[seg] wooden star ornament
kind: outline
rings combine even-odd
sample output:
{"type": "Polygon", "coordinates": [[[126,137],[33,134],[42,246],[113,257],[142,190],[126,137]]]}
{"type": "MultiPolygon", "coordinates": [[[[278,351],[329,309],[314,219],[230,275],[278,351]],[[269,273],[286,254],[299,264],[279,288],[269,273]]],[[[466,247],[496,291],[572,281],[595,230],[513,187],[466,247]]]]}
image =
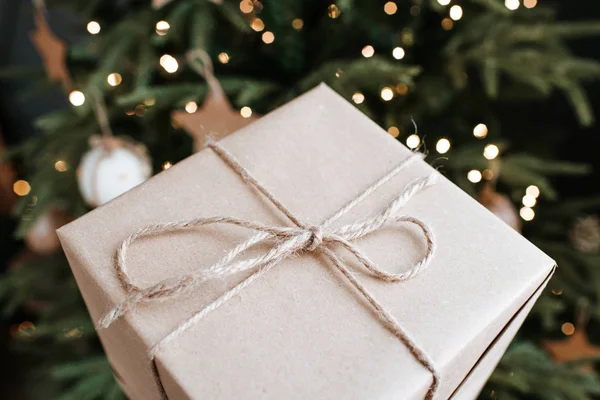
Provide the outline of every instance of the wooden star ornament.
{"type": "Polygon", "coordinates": [[[207,139],[219,140],[256,120],[260,117],[255,114],[248,108],[243,116],[241,112],[234,109],[229,102],[220,84],[212,72],[212,64],[207,54],[203,51],[199,53],[197,51],[189,57],[201,57],[203,64],[202,70],[198,70],[206,80],[209,86],[209,90],[202,105],[197,111],[190,113],[183,111],[174,111],[171,116],[172,120],[179,126],[189,133],[194,138],[194,151],[197,152],[204,148],[207,139]]]}
{"type": "MultiPolygon", "coordinates": [[[[591,343],[588,336],[585,328],[585,324],[579,322],[573,333],[565,339],[559,340],[547,340],[542,343],[544,347],[558,363],[575,361],[587,358],[596,357],[600,357],[600,347],[591,343]]],[[[590,371],[594,369],[593,363],[586,363],[581,365],[581,369],[590,371]]]]}
{"type": "Polygon", "coordinates": [[[41,58],[50,81],[57,82],[61,82],[66,88],[70,87],[70,76],[66,65],[67,45],[52,32],[44,15],[44,9],[38,8],[35,13],[35,23],[36,29],[29,35],[37,51],[41,58]]]}

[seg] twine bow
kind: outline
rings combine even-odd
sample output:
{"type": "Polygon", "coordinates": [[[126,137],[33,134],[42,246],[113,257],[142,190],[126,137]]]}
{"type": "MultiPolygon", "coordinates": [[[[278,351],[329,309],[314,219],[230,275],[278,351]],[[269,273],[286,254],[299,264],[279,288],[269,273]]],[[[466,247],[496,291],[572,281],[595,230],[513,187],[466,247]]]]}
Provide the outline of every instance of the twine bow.
{"type": "Polygon", "coordinates": [[[140,304],[156,300],[165,300],[194,289],[204,282],[225,278],[243,271],[254,271],[251,275],[207,305],[164,337],[150,350],[149,355],[157,384],[166,398],[154,361],[156,353],[167,344],[239,293],[274,267],[291,256],[305,251],[322,254],[336,267],[373,307],[380,322],[404,344],[415,358],[432,374],[432,381],[425,397],[432,400],[439,384],[439,376],[432,361],[392,316],[358,280],[349,266],[332,251],[335,244],[340,245],[346,249],[376,278],[385,282],[398,282],[410,279],[425,269],[434,252],[435,246],[432,233],[425,223],[415,217],[395,215],[417,193],[436,182],[437,175],[433,174],[410,183],[381,213],[335,229],[332,224],[375,191],[420,157],[416,155],[410,157],[368,188],[357,197],[320,225],[314,226],[304,224],[255,179],[229,152],[215,142],[207,145],[247,183],[257,189],[294,223],[295,227],[268,226],[257,222],[230,217],[210,217],[152,225],[141,229],[125,239],[117,250],[116,275],[128,294],[127,298],[107,313],[100,321],[100,328],[107,328],[119,318],[132,311],[140,304]],[[126,268],[126,256],[128,248],[144,237],[212,224],[226,224],[244,227],[256,231],[255,235],[235,247],[218,262],[207,269],[200,269],[179,278],[169,278],[147,288],[140,287],[133,283],[126,268]],[[379,268],[352,242],[395,223],[411,223],[420,228],[426,241],[427,250],[424,256],[406,272],[396,274],[387,272],[379,268]],[[248,249],[261,243],[274,240],[276,244],[264,255],[238,260],[248,249]]]}

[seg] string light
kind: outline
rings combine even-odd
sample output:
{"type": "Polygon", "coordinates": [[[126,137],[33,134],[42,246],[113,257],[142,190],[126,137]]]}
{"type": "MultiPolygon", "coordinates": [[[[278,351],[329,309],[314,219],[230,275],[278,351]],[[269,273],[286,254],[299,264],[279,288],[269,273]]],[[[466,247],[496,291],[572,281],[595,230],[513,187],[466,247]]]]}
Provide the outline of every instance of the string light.
{"type": "Polygon", "coordinates": [[[99,33],[101,29],[100,25],[98,22],[94,21],[90,21],[87,25],[87,31],[91,34],[95,35],[99,33]]]}
{"type": "Polygon", "coordinates": [[[390,135],[394,137],[398,137],[400,133],[400,131],[396,126],[392,126],[388,128],[387,131],[390,135]]]}
{"type": "Polygon", "coordinates": [[[167,21],[161,20],[156,23],[155,30],[158,35],[163,36],[167,34],[169,29],[170,29],[170,25],[167,21]]]}
{"type": "Polygon", "coordinates": [[[461,19],[463,15],[463,11],[461,7],[459,5],[455,5],[450,8],[449,15],[452,20],[457,21],[461,19]]]}
{"type": "Polygon", "coordinates": [[[523,205],[527,207],[534,207],[537,201],[535,197],[525,194],[527,195],[523,196],[522,201],[523,205]]]}
{"type": "Polygon", "coordinates": [[[381,91],[380,96],[381,94],[381,98],[385,101],[389,101],[394,97],[394,93],[392,89],[388,87],[384,87],[381,91]]]}
{"type": "Polygon", "coordinates": [[[163,170],[167,170],[168,169],[171,167],[172,167],[172,163],[168,161],[167,161],[163,163],[162,168],[163,170]]]}
{"type": "Polygon", "coordinates": [[[437,0],[437,1],[440,5],[445,6],[449,4],[450,4],[451,0],[437,0]]]}
{"type": "Polygon", "coordinates": [[[112,73],[108,75],[107,80],[108,84],[111,86],[118,86],[122,81],[122,76],[118,73],[112,73]]]}
{"type": "Polygon", "coordinates": [[[446,31],[448,31],[452,29],[454,24],[451,18],[444,18],[441,23],[442,28],[446,31]]]}
{"type": "Polygon", "coordinates": [[[555,288],[551,290],[554,295],[560,296],[563,292],[563,290],[559,288],[555,288]]]}
{"type": "Polygon", "coordinates": [[[143,104],[140,104],[136,105],[134,112],[136,116],[140,117],[146,112],[146,108],[143,104]]]}
{"type": "Polygon", "coordinates": [[[221,52],[218,56],[218,60],[223,64],[227,64],[228,63],[230,58],[228,54],[225,52],[221,52]]]}
{"type": "Polygon", "coordinates": [[[384,6],[384,12],[389,15],[392,15],[396,13],[398,9],[397,4],[392,1],[388,1],[384,6]]]}
{"type": "Polygon", "coordinates": [[[80,106],[84,104],[85,100],[85,96],[81,91],[75,90],[76,91],[72,91],[69,95],[69,100],[73,106],[80,106]]]}
{"type": "Polygon", "coordinates": [[[242,0],[239,5],[240,10],[244,13],[247,14],[251,13],[253,11],[254,7],[253,2],[250,0],[242,0]]]}
{"type": "Polygon", "coordinates": [[[301,30],[303,26],[304,23],[302,19],[298,18],[297,18],[292,21],[292,27],[297,30],[301,30]]]}
{"type": "Polygon", "coordinates": [[[189,101],[185,106],[185,110],[186,112],[191,114],[196,112],[198,108],[198,107],[197,103],[193,101],[189,101]]]}
{"type": "Polygon", "coordinates": [[[404,83],[402,82],[396,85],[396,92],[401,95],[405,95],[407,94],[409,89],[407,85],[404,83]]]}
{"type": "Polygon", "coordinates": [[[264,22],[259,18],[255,18],[251,23],[251,28],[257,32],[264,30],[265,26],[264,22]]]}
{"type": "Polygon", "coordinates": [[[534,8],[537,4],[537,0],[524,0],[523,3],[524,6],[529,9],[534,8]]]}
{"type": "Polygon", "coordinates": [[[65,161],[61,160],[59,160],[55,162],[54,166],[57,172],[63,172],[67,171],[68,167],[65,161]]]}
{"type": "Polygon", "coordinates": [[[153,98],[149,98],[149,99],[144,100],[144,104],[147,106],[151,106],[155,104],[156,102],[157,101],[153,98]]]}
{"type": "Polygon", "coordinates": [[[482,177],[482,175],[480,171],[476,170],[472,170],[468,172],[467,177],[468,180],[473,183],[477,183],[481,181],[482,177]]]}
{"type": "Polygon", "coordinates": [[[418,135],[414,134],[412,134],[407,138],[406,143],[409,148],[413,149],[417,148],[420,144],[421,141],[418,135]]]}
{"type": "Polygon", "coordinates": [[[491,160],[495,159],[499,154],[499,149],[496,145],[492,144],[489,144],[485,146],[483,154],[486,159],[491,160]]]}
{"type": "Polygon", "coordinates": [[[529,207],[522,207],[519,213],[522,219],[526,221],[530,221],[534,219],[535,215],[535,213],[533,209],[529,207]]]}
{"type": "Polygon", "coordinates": [[[476,138],[481,139],[486,137],[488,133],[488,129],[486,125],[482,123],[479,123],[481,124],[476,125],[473,130],[473,134],[476,138]]]}
{"type": "Polygon", "coordinates": [[[356,104],[360,104],[364,102],[365,98],[365,96],[360,92],[355,92],[352,97],[352,99],[356,104]]]}
{"type": "Polygon", "coordinates": [[[262,39],[264,43],[268,44],[273,43],[273,42],[275,39],[275,37],[273,33],[269,31],[267,31],[262,34],[262,39]]]}
{"type": "Polygon", "coordinates": [[[374,46],[368,45],[364,47],[363,48],[361,52],[362,54],[365,58],[369,58],[373,56],[375,51],[373,47],[374,46]]]}
{"type": "Polygon", "coordinates": [[[518,0],[505,0],[505,7],[510,10],[514,10],[518,9],[520,5],[520,1],[518,0]]]}
{"type": "Polygon", "coordinates": [[[405,50],[401,47],[397,47],[393,49],[392,54],[395,59],[399,60],[405,57],[405,50]]]}
{"type": "Polygon", "coordinates": [[[341,12],[340,13],[340,9],[335,4],[331,4],[328,8],[328,16],[333,19],[335,19],[339,17],[341,12]]]}
{"type": "Polygon", "coordinates": [[[539,197],[540,193],[540,189],[536,186],[535,185],[531,185],[526,188],[526,194],[535,198],[539,197]]]}
{"type": "Polygon", "coordinates": [[[13,185],[13,192],[19,196],[25,196],[30,193],[31,189],[30,185],[27,181],[23,180],[17,180],[13,185]]]}
{"type": "Polygon", "coordinates": [[[575,331],[576,330],[574,325],[572,323],[568,322],[567,322],[563,324],[562,323],[561,329],[562,333],[568,336],[572,335],[575,331]]]}
{"type": "Polygon", "coordinates": [[[445,138],[441,138],[436,144],[436,151],[441,154],[444,154],[450,150],[451,144],[449,140],[445,138]]]}
{"type": "Polygon", "coordinates": [[[250,108],[251,107],[245,106],[241,108],[240,112],[241,116],[245,118],[249,118],[252,114],[252,109],[250,108]]]}
{"type": "Polygon", "coordinates": [[[165,54],[160,57],[160,65],[164,68],[166,72],[171,73],[173,73],[177,71],[179,66],[177,60],[169,54],[165,54]]]}

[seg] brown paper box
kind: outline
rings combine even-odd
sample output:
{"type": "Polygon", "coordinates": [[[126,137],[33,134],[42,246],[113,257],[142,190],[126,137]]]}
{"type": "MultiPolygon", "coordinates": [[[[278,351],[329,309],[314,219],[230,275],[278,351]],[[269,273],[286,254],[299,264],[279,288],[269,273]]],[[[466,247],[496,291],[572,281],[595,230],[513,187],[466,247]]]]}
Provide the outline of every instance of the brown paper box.
{"type": "MultiPolygon", "coordinates": [[[[432,379],[430,373],[413,358],[404,345],[377,320],[368,305],[333,267],[314,253],[304,253],[286,260],[158,353],[157,367],[169,399],[422,399],[432,379]]],[[[402,213],[423,219],[434,231],[437,249],[427,271],[403,283],[385,283],[371,278],[346,252],[337,252],[358,271],[358,278],[393,315],[435,362],[442,377],[438,398],[473,398],[479,391],[553,271],[555,262],[442,176],[438,183],[413,197],[402,213]]],[[[329,88],[322,85],[220,142],[289,209],[309,224],[319,224],[412,153],[329,88]]],[[[232,216],[274,225],[289,224],[283,216],[255,190],[246,184],[210,150],[201,151],[129,192],[60,229],[59,236],[92,317],[95,321],[127,295],[116,279],[113,261],[115,249],[128,235],[147,224],[215,216],[232,216]]],[[[131,399],[159,399],[146,353],[157,341],[203,306],[244,278],[238,277],[210,283],[184,296],[144,305],[99,334],[110,361],[131,399]]],[[[129,268],[136,283],[144,286],[212,264],[253,232],[237,227],[215,226],[143,240],[129,252],[129,268]]],[[[356,242],[374,262],[387,271],[404,271],[424,254],[424,241],[417,231],[401,225],[381,230],[356,242]]],[[[342,225],[379,212],[410,182],[434,170],[419,160],[338,221],[342,225]]]]}

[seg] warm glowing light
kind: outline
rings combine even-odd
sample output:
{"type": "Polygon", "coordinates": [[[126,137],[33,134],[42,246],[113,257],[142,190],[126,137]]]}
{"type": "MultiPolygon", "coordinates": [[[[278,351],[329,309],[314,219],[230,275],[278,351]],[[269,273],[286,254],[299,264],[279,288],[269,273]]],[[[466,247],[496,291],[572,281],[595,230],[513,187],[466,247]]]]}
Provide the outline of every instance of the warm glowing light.
{"type": "Polygon", "coordinates": [[[448,31],[452,29],[454,24],[451,18],[444,18],[441,23],[442,28],[446,31],[448,31]]]}
{"type": "Polygon", "coordinates": [[[572,335],[575,331],[576,330],[574,325],[572,324],[573,323],[567,322],[563,324],[562,325],[561,330],[563,334],[564,334],[568,336],[572,335]]]}
{"type": "Polygon", "coordinates": [[[171,167],[172,167],[172,163],[168,161],[167,161],[163,163],[162,168],[163,170],[167,170],[168,169],[171,167]]]}
{"type": "Polygon", "coordinates": [[[398,9],[397,4],[392,1],[388,1],[384,6],[384,12],[389,15],[392,15],[396,13],[398,9]]]}
{"type": "Polygon", "coordinates": [[[392,54],[395,59],[399,60],[405,57],[405,50],[401,47],[396,47],[395,49],[394,47],[392,54]]]}
{"type": "Polygon", "coordinates": [[[482,123],[481,123],[477,125],[476,125],[473,130],[473,135],[477,138],[481,139],[486,137],[488,133],[488,129],[486,125],[482,123]]]}
{"type": "Polygon", "coordinates": [[[60,172],[64,172],[67,171],[68,167],[65,161],[61,160],[59,160],[55,162],[55,169],[60,172]]]}
{"type": "Polygon", "coordinates": [[[461,19],[463,15],[463,11],[461,7],[459,5],[455,5],[450,8],[449,15],[452,20],[457,21],[461,19]]]}
{"type": "Polygon", "coordinates": [[[13,183],[13,190],[17,195],[22,196],[26,196],[31,191],[31,187],[29,183],[27,181],[23,180],[19,180],[13,183]]]}
{"type": "Polygon", "coordinates": [[[191,114],[196,112],[198,108],[198,107],[197,103],[193,101],[188,101],[190,102],[186,103],[185,108],[186,112],[190,113],[191,114]]]}
{"type": "Polygon", "coordinates": [[[165,54],[160,57],[160,64],[165,70],[165,71],[169,73],[173,73],[177,71],[179,66],[177,60],[169,54],[165,54]]]}
{"type": "Polygon", "coordinates": [[[437,0],[440,5],[445,6],[449,4],[450,4],[451,0],[437,0]]]}
{"type": "Polygon", "coordinates": [[[445,138],[441,138],[436,144],[436,151],[441,154],[444,154],[450,150],[451,144],[449,140],[445,138]]]}
{"type": "Polygon", "coordinates": [[[170,25],[167,21],[161,20],[156,23],[155,30],[158,35],[163,36],[167,34],[169,29],[170,29],[170,25]]]}
{"type": "Polygon", "coordinates": [[[273,33],[269,31],[267,31],[262,34],[262,39],[264,43],[268,44],[272,43],[275,39],[275,37],[273,33]]]}
{"type": "Polygon", "coordinates": [[[328,8],[328,16],[333,19],[335,19],[339,17],[341,12],[340,11],[340,10],[335,4],[331,4],[328,8]]]}
{"type": "Polygon", "coordinates": [[[400,133],[400,129],[394,126],[390,126],[387,131],[390,135],[394,137],[398,137],[400,133]]]}
{"type": "Polygon", "coordinates": [[[405,95],[407,94],[409,89],[407,84],[400,82],[402,83],[400,83],[396,85],[396,89],[397,93],[401,95],[405,95]]]}
{"type": "Polygon", "coordinates": [[[499,149],[496,145],[492,144],[489,144],[485,146],[483,154],[486,159],[491,160],[495,159],[499,154],[499,149]]]}
{"type": "Polygon", "coordinates": [[[534,219],[535,215],[535,213],[533,209],[529,207],[522,207],[519,213],[522,219],[526,221],[530,221],[534,219]]]}
{"type": "Polygon", "coordinates": [[[360,104],[364,102],[365,98],[365,96],[360,92],[355,92],[352,97],[352,99],[356,104],[360,104]]]}
{"type": "Polygon", "coordinates": [[[539,197],[540,193],[540,189],[536,186],[535,185],[531,185],[526,188],[526,194],[535,198],[539,197]]]}
{"type": "Polygon", "coordinates": [[[527,195],[523,196],[522,201],[523,205],[527,207],[534,207],[537,201],[535,197],[525,194],[527,195]]]}
{"type": "Polygon", "coordinates": [[[292,27],[297,30],[303,29],[302,28],[304,23],[302,19],[298,18],[297,18],[292,21],[292,27]]]}
{"type": "Polygon", "coordinates": [[[255,18],[251,23],[251,25],[250,25],[252,29],[258,32],[262,31],[265,27],[264,22],[259,18],[255,18]]]}
{"type": "Polygon", "coordinates": [[[406,143],[409,148],[413,149],[417,148],[420,144],[421,141],[418,135],[414,134],[412,134],[407,138],[406,143]]]}
{"type": "Polygon", "coordinates": [[[563,290],[559,288],[553,288],[552,291],[553,294],[559,296],[563,293],[563,290]]]}
{"type": "Polygon", "coordinates": [[[250,108],[251,107],[245,106],[241,108],[240,112],[241,116],[245,118],[249,118],[252,114],[252,109],[250,108]]]}
{"type": "Polygon", "coordinates": [[[477,183],[481,181],[482,177],[482,175],[480,171],[476,170],[472,170],[468,172],[467,177],[468,180],[473,183],[477,183]]]}
{"type": "Polygon", "coordinates": [[[80,106],[84,104],[85,100],[85,96],[81,91],[75,90],[76,91],[72,91],[69,95],[69,100],[73,106],[80,106]]]}
{"type": "Polygon", "coordinates": [[[247,14],[252,12],[254,8],[253,2],[250,0],[242,0],[239,5],[240,10],[244,13],[247,14]]]}
{"type": "Polygon", "coordinates": [[[375,51],[373,47],[374,46],[368,45],[364,47],[363,48],[361,52],[362,54],[365,58],[369,58],[373,56],[375,51]]]}
{"type": "Polygon", "coordinates": [[[524,0],[523,3],[524,6],[529,9],[534,8],[537,4],[537,0],[524,0]]]}
{"type": "Polygon", "coordinates": [[[505,7],[510,10],[514,10],[518,9],[520,5],[520,1],[518,0],[505,0],[505,7]]]}
{"type": "Polygon", "coordinates": [[[118,86],[122,81],[122,76],[118,73],[112,73],[108,75],[107,80],[108,84],[111,86],[118,86]]]}
{"type": "Polygon", "coordinates": [[[483,179],[488,180],[489,180],[493,179],[494,175],[494,172],[490,169],[485,169],[482,173],[482,175],[483,179]]]}
{"type": "Polygon", "coordinates": [[[390,100],[394,97],[394,93],[392,89],[389,87],[384,87],[381,91],[380,96],[381,94],[381,98],[385,101],[389,101],[390,100]]]}
{"type": "Polygon", "coordinates": [[[100,25],[98,22],[94,21],[90,21],[87,25],[87,30],[89,33],[94,35],[99,33],[101,29],[100,25]]]}
{"type": "Polygon", "coordinates": [[[151,106],[155,104],[156,102],[157,101],[153,98],[149,98],[145,100],[144,99],[144,104],[147,106],[151,106]]]}
{"type": "Polygon", "coordinates": [[[224,52],[222,52],[218,55],[218,59],[222,64],[226,64],[228,63],[230,58],[228,54],[224,52]]]}

